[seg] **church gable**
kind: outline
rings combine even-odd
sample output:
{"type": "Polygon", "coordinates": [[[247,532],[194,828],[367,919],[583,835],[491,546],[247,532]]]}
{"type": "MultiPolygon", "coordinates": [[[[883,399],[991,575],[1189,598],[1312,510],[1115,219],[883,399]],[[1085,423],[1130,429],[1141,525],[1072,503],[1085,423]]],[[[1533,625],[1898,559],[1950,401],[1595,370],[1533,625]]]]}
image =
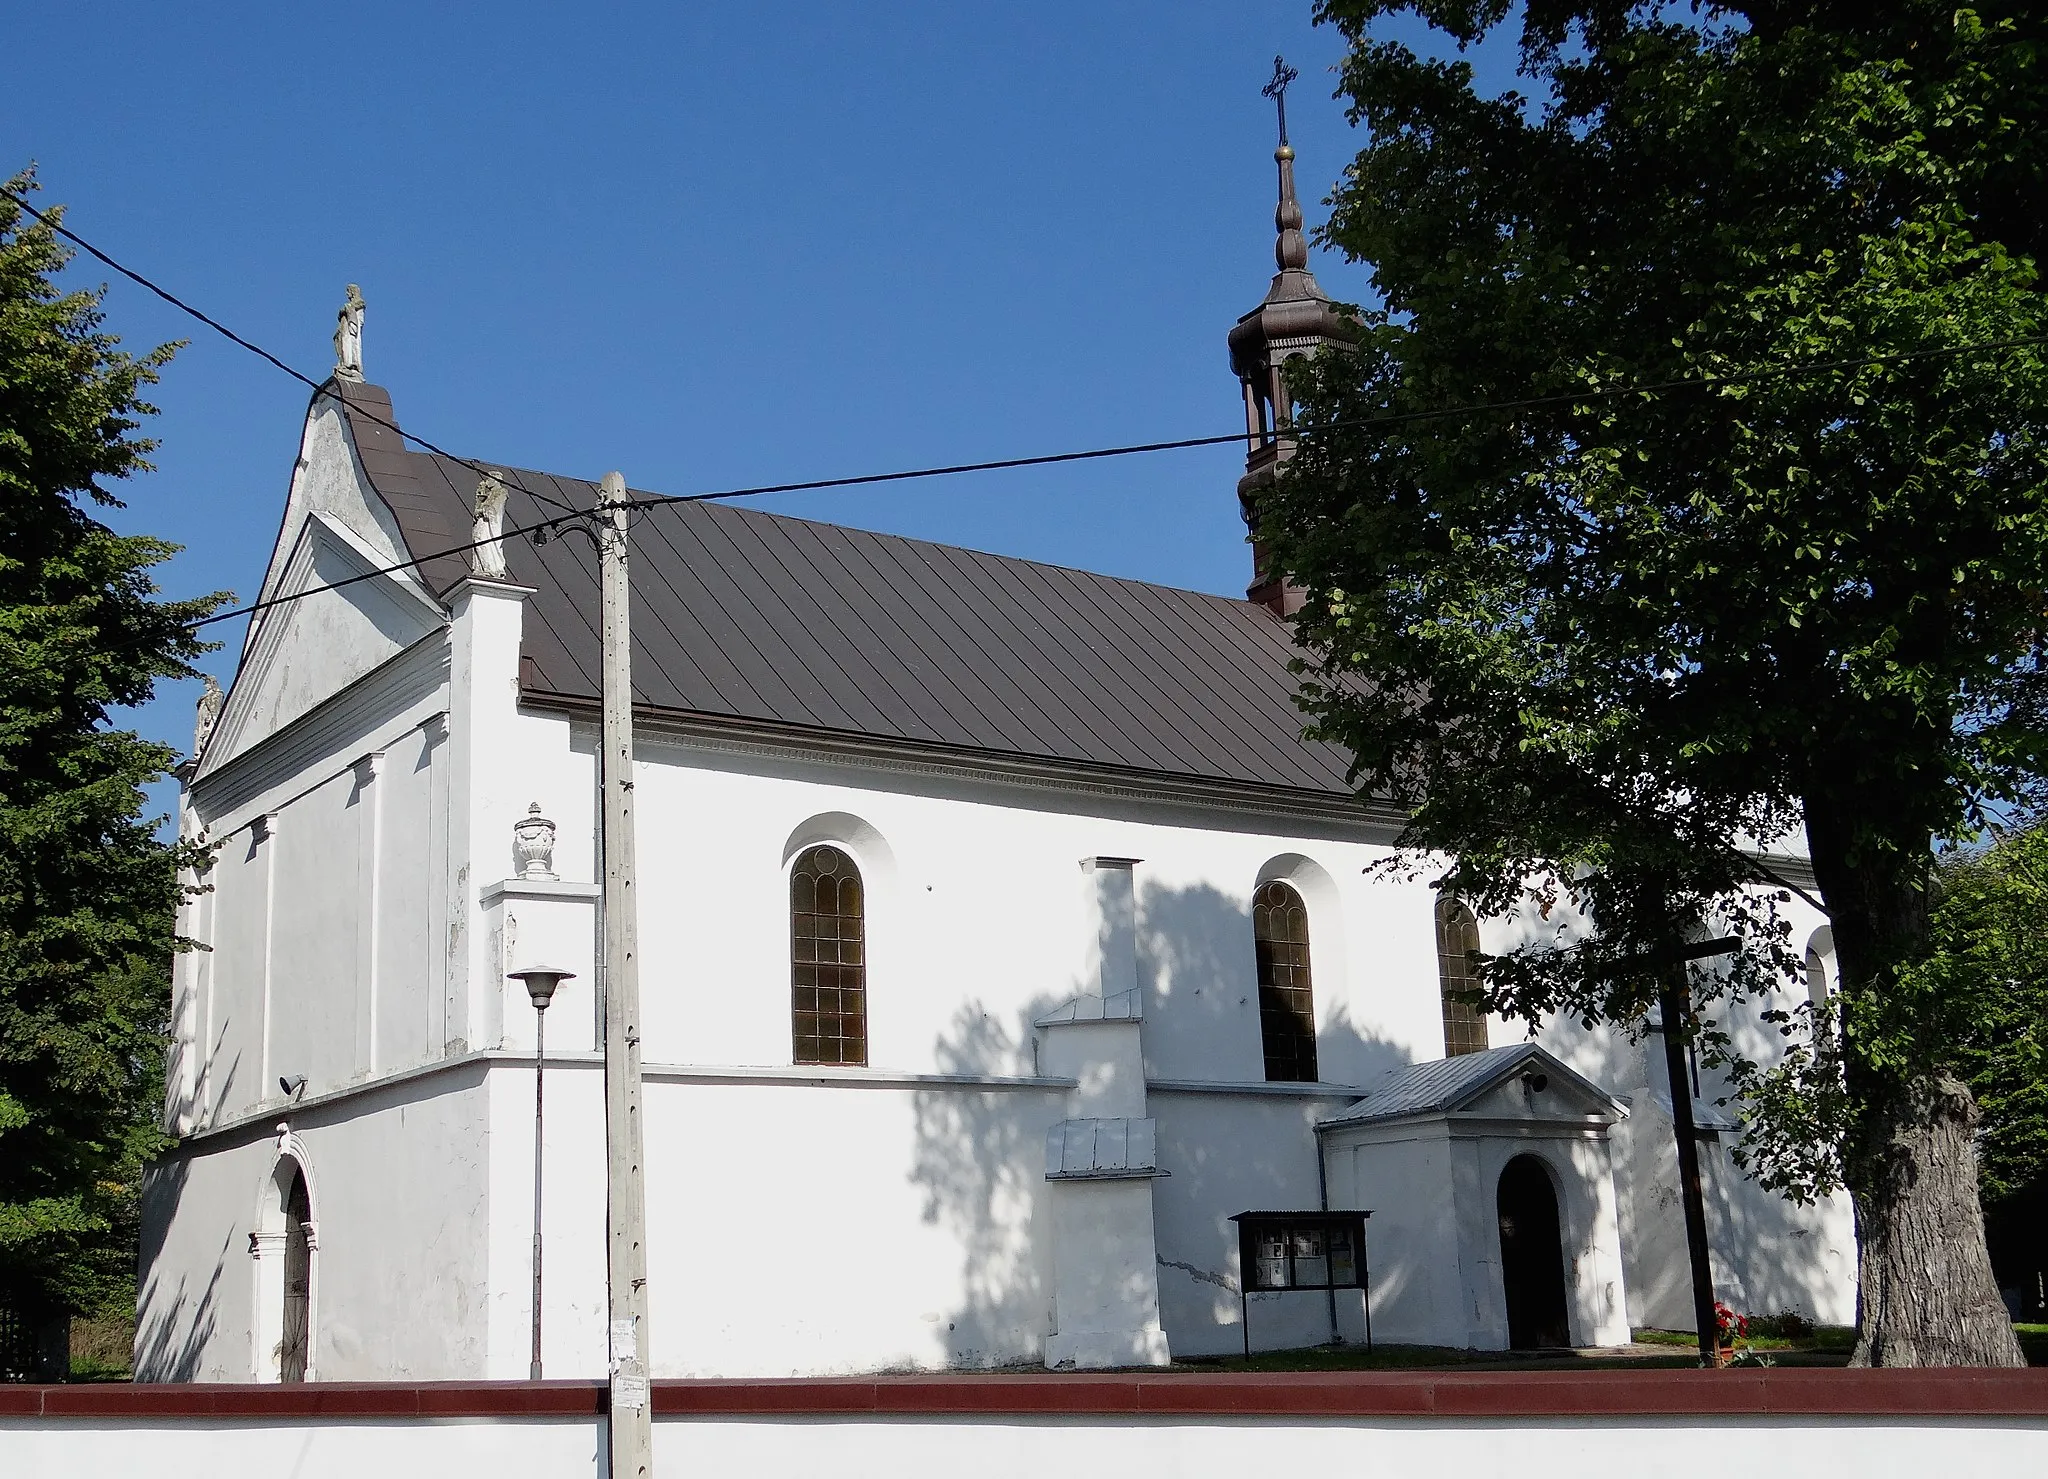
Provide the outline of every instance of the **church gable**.
{"type": "Polygon", "coordinates": [[[282,525],[259,594],[259,601],[272,601],[352,580],[354,584],[292,600],[259,613],[247,629],[240,666],[200,763],[205,774],[282,728],[443,624],[446,616],[412,571],[371,574],[411,558],[401,525],[366,474],[346,408],[334,394],[322,391],[309,408],[282,525]]]}
{"type": "Polygon", "coordinates": [[[234,684],[204,755],[202,773],[211,773],[444,625],[442,611],[416,587],[395,575],[370,575],[391,562],[332,513],[317,510],[304,519],[269,596],[284,596],[354,580],[340,589],[319,591],[262,613],[254,627],[234,684]]]}
{"type": "Polygon", "coordinates": [[[1460,1117],[1581,1123],[1590,1118],[1611,1120],[1617,1117],[1613,1102],[1603,1093],[1592,1091],[1575,1075],[1550,1074],[1543,1063],[1533,1058],[1519,1070],[1500,1079],[1453,1110],[1460,1117]]]}
{"type": "Polygon", "coordinates": [[[1425,1118],[1585,1122],[1589,1118],[1611,1123],[1627,1114],[1625,1106],[1536,1043],[1526,1042],[1414,1065],[1389,1074],[1350,1107],[1320,1122],[1323,1130],[1425,1118]]]}
{"type": "MultiPolygon", "coordinates": [[[[368,476],[352,419],[331,382],[310,404],[280,530],[259,591],[259,599],[271,599],[283,593],[289,567],[301,543],[304,524],[315,514],[326,514],[350,534],[377,567],[393,565],[413,557],[400,522],[368,476]]],[[[245,640],[245,658],[264,623],[257,621],[245,640]]],[[[425,588],[407,571],[397,578],[425,593],[425,588]]]]}

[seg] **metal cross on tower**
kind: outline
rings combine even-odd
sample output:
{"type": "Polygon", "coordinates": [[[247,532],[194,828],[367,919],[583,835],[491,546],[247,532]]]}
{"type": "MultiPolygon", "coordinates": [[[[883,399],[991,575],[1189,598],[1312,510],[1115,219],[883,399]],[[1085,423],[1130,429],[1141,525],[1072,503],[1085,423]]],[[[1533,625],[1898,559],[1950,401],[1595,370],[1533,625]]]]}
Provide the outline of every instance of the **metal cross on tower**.
{"type": "Polygon", "coordinates": [[[1297,70],[1288,66],[1284,61],[1284,57],[1275,55],[1273,77],[1262,89],[1262,95],[1274,99],[1278,108],[1279,142],[1284,146],[1288,144],[1285,109],[1285,93],[1287,88],[1299,75],[1297,70]]]}

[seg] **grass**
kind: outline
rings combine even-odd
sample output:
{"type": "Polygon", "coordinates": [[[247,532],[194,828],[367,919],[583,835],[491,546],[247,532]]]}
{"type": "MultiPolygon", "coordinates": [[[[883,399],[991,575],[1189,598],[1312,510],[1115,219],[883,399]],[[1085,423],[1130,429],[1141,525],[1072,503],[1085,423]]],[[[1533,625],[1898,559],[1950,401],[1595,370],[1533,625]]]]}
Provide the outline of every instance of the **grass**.
{"type": "MultiPolygon", "coordinates": [[[[1805,1336],[1759,1335],[1737,1343],[1765,1353],[1795,1353],[1822,1356],[1847,1356],[1854,1347],[1856,1336],[1855,1327],[1820,1326],[1805,1336]]],[[[1652,1329],[1639,1329],[1631,1332],[1637,1344],[1682,1347],[1696,1350],[1697,1338],[1693,1333],[1652,1329]]]]}
{"type": "Polygon", "coordinates": [[[1537,1352],[1507,1352],[1381,1343],[1369,1351],[1358,1345],[1326,1346],[1294,1350],[1255,1352],[1249,1361],[1241,1356],[1177,1359],[1174,1369],[1193,1371],[1260,1372],[1294,1372],[1374,1370],[1410,1370],[1456,1368],[1475,1370],[1635,1369],[1691,1366],[1695,1360],[1675,1351],[1669,1355],[1557,1350],[1537,1352]]]}
{"type": "Polygon", "coordinates": [[[2030,1366],[2048,1366],[2048,1323],[2016,1323],[2014,1329],[2030,1366]]]}
{"type": "Polygon", "coordinates": [[[131,1316],[76,1318],[72,1321],[70,1345],[70,1380],[82,1382],[128,1381],[132,1379],[132,1354],[135,1324],[131,1316]]]}

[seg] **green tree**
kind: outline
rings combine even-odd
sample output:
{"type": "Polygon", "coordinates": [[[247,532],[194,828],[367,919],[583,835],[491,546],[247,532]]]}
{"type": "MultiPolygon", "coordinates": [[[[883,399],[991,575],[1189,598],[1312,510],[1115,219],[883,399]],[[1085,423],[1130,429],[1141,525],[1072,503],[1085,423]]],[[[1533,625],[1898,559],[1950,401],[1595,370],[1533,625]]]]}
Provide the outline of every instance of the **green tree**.
{"type": "Polygon", "coordinates": [[[2016,1364],[2020,1358],[1990,1276],[1976,1191],[1965,1046],[1909,974],[1929,951],[1929,886],[1937,838],[1969,835],[1990,806],[2035,798],[2048,739],[2040,640],[2048,592],[2048,451],[2043,445],[2048,318],[2034,264],[2044,226],[2042,18],[2016,5],[1979,13],[1911,0],[1674,6],[1576,0],[1322,0],[1318,13],[1351,41],[1341,87],[1371,139],[1336,190],[1326,241],[1371,266],[1386,308],[1361,317],[1358,351],[1292,367],[1299,447],[1260,512],[1272,558],[1308,592],[1297,631],[1311,653],[1304,700],[1319,731],[1355,752],[1358,781],[1411,807],[1410,843],[1454,857],[1441,883],[1497,914],[1571,895],[1598,933],[1546,935],[1483,966],[1491,1006],[1638,1024],[1654,989],[1616,961],[1675,943],[1688,923],[1717,918],[1744,942],[1728,971],[1694,972],[1701,1028],[1751,1094],[1745,1152],[1764,1183],[1800,1198],[1846,1183],[1858,1209],[1863,1320],[1856,1359],[1879,1364],[2016,1364]],[[1736,839],[1781,839],[1802,825],[1837,945],[1840,1016],[1779,1022],[1793,1051],[1769,1072],[1733,1056],[1728,1029],[1737,1008],[1798,967],[1772,869],[1736,839]],[[1466,62],[1422,57],[1379,24],[1405,10],[1457,45],[1517,45],[1527,94],[1482,95],[1466,62]],[[1541,398],[1543,404],[1448,417],[1439,408],[1541,398]]]}
{"type": "Polygon", "coordinates": [[[1969,1082],[1982,1117],[1976,1136],[1981,1191],[1986,1204],[2005,1200],[2048,1175],[2048,829],[2038,825],[1999,840],[1981,853],[1951,855],[1936,874],[1928,955],[1903,976],[1908,988],[1927,997],[1930,1010],[1950,1011],[1949,1033],[1959,1048],[1958,1071],[1969,1082]]]}
{"type": "MultiPolygon", "coordinates": [[[[206,648],[185,627],[225,599],[160,601],[148,572],[176,550],[159,539],[116,535],[87,510],[119,505],[108,484],[146,470],[153,443],[135,434],[151,407],[139,397],[176,346],[132,358],[101,327],[100,292],[62,291],[53,280],[68,259],[53,232],[0,195],[0,1304],[31,1320],[104,1307],[133,1295],[137,1186],[141,1161],[156,1146],[179,868],[198,860],[194,844],[159,840],[140,789],[178,762],[175,751],[109,725],[109,711],[146,701],[158,679],[189,676],[188,660],[206,648]]],[[[8,181],[11,196],[34,189],[32,173],[8,181]]]]}

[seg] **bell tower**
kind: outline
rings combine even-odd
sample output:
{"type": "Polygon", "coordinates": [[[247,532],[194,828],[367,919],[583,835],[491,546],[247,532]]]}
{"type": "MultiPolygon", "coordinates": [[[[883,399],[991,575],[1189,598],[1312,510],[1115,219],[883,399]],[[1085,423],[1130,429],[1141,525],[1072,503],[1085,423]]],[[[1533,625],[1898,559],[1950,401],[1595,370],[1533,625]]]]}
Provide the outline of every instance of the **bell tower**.
{"type": "MultiPolygon", "coordinates": [[[[1293,454],[1295,440],[1288,434],[1293,404],[1286,385],[1287,365],[1330,346],[1350,343],[1352,327],[1330,302],[1307,267],[1308,255],[1294,177],[1294,153],[1286,137],[1285,90],[1299,74],[1276,56],[1273,76],[1262,92],[1276,102],[1279,128],[1275,255],[1277,271],[1261,304],[1241,317],[1227,336],[1232,370],[1241,382],[1247,419],[1247,469],[1237,488],[1246,525],[1255,531],[1259,495],[1273,481],[1276,468],[1293,454]]],[[[1267,551],[1252,535],[1254,576],[1246,596],[1284,618],[1292,616],[1303,604],[1300,590],[1269,569],[1267,551]]]]}

